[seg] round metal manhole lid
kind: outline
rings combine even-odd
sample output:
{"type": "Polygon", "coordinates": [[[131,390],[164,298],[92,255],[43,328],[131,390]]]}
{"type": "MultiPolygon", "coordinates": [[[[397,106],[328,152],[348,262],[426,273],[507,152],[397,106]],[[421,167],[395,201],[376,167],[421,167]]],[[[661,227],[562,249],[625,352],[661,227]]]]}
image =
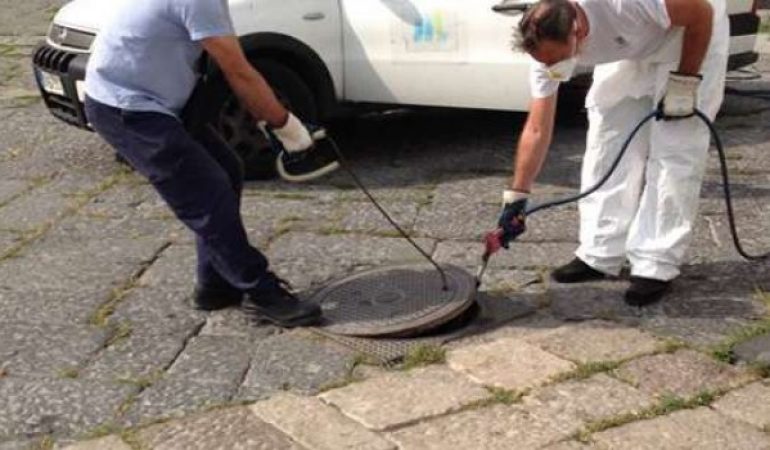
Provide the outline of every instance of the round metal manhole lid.
{"type": "Polygon", "coordinates": [[[446,273],[449,285],[447,291],[443,289],[441,277],[434,267],[429,265],[402,265],[375,269],[355,274],[336,281],[316,292],[310,299],[322,305],[325,320],[324,331],[342,335],[365,337],[406,337],[420,334],[449,322],[467,310],[475,300],[475,278],[465,270],[451,265],[442,266],[446,273]]]}

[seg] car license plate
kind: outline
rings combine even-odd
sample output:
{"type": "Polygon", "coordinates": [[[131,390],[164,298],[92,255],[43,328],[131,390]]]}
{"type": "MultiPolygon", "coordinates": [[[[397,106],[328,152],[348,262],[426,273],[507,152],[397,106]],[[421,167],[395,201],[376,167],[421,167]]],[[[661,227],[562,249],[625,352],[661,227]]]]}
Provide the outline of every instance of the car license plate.
{"type": "Polygon", "coordinates": [[[57,76],[47,72],[42,71],[38,71],[39,80],[41,85],[46,92],[57,95],[64,96],[64,88],[61,79],[57,76]]]}
{"type": "Polygon", "coordinates": [[[81,103],[85,103],[85,85],[83,81],[77,80],[75,84],[78,98],[81,103]]]}

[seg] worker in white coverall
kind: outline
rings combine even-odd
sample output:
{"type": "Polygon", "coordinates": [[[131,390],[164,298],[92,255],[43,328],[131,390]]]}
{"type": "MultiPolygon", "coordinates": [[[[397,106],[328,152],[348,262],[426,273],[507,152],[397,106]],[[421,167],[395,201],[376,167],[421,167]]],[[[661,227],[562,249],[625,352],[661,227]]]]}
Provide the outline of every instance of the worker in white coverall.
{"type": "Polygon", "coordinates": [[[696,107],[713,121],[722,103],[729,48],[729,23],[724,0],[541,0],[528,10],[518,26],[516,44],[534,58],[530,79],[532,96],[529,115],[518,145],[515,172],[510,189],[504,192],[504,207],[499,224],[504,229],[504,245],[524,231],[526,200],[551,144],[559,83],[570,79],[577,64],[595,67],[593,84],[586,98],[589,122],[586,153],[583,162],[582,189],[591,188],[606,174],[633,128],[657,107],[661,116],[643,127],[613,175],[602,188],[580,202],[580,245],[573,261],[555,270],[551,276],[560,283],[577,283],[618,275],[627,259],[631,265],[631,284],[625,296],[627,303],[640,306],[659,300],[669,288],[671,280],[678,277],[694,224],[710,138],[707,126],[693,114],[696,107]]]}

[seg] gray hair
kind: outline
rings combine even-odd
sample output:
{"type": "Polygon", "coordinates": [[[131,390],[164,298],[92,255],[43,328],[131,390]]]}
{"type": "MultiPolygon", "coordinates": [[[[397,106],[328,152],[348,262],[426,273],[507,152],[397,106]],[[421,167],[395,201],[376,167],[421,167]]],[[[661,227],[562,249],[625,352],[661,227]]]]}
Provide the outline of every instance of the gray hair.
{"type": "Polygon", "coordinates": [[[577,16],[576,10],[569,0],[540,0],[525,13],[517,28],[514,38],[514,49],[530,53],[537,49],[541,42],[549,40],[566,43],[571,32],[577,16]]]}

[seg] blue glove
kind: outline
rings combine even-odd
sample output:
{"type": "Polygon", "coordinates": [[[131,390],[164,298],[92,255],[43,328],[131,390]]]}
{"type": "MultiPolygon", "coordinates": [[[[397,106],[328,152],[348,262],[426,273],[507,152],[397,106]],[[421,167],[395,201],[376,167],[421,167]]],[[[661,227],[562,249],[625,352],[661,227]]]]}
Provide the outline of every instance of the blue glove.
{"type": "Polygon", "coordinates": [[[504,195],[504,206],[499,220],[498,225],[503,232],[501,238],[501,244],[503,248],[508,249],[510,242],[514,240],[526,231],[526,211],[528,204],[528,200],[526,194],[512,193],[512,191],[507,191],[504,195]],[[515,195],[515,194],[524,195],[524,198],[520,198],[514,201],[506,201],[515,195]]]}

